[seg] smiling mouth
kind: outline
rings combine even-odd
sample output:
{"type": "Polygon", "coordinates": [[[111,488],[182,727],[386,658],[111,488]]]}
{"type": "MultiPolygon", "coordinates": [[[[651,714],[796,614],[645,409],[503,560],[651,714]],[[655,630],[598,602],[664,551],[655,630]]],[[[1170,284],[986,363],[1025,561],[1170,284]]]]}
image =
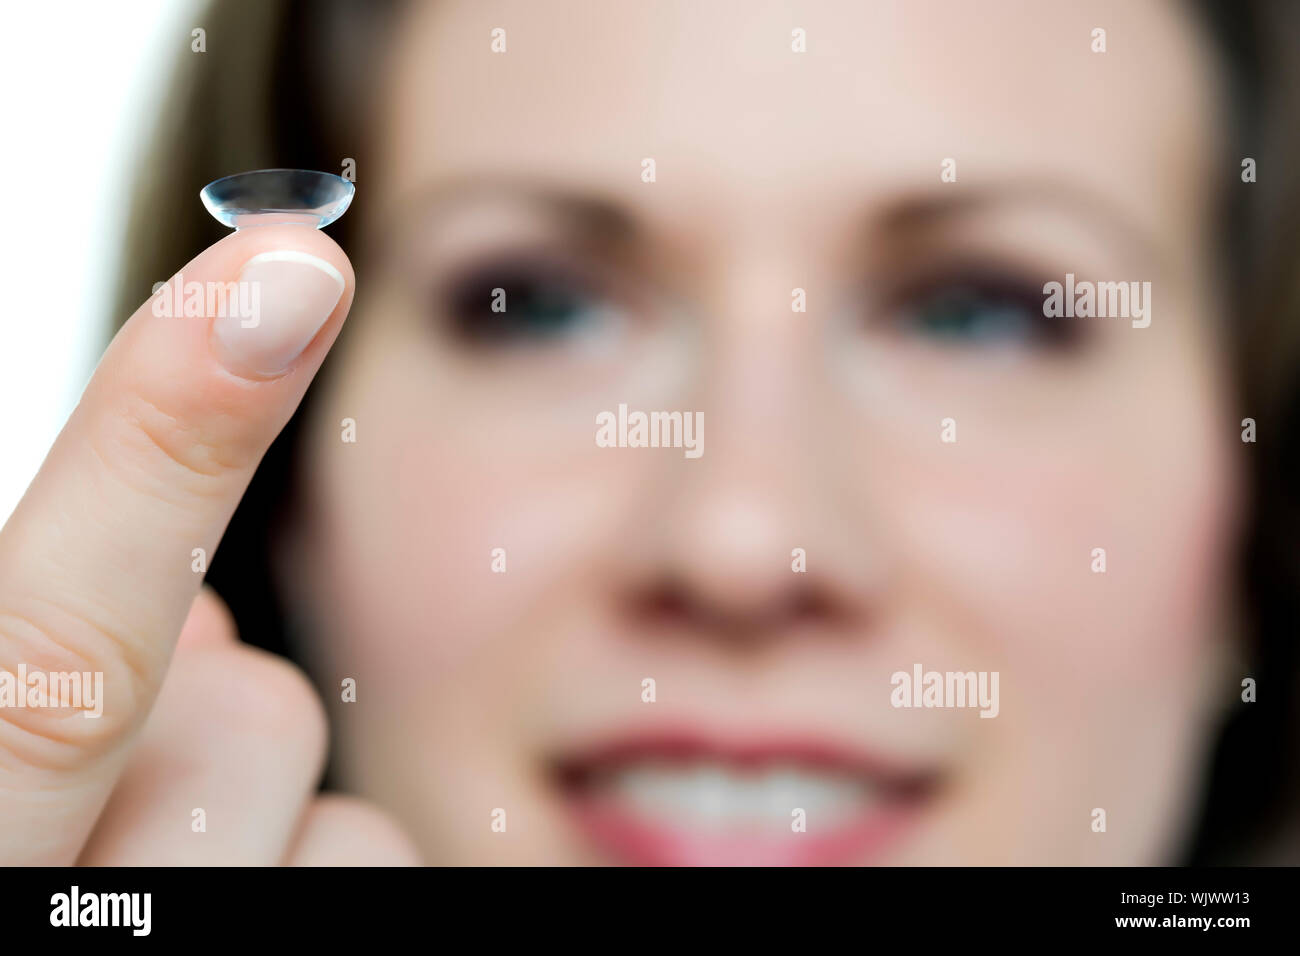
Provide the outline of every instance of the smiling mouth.
{"type": "Polygon", "coordinates": [[[911,830],[939,788],[940,774],[930,769],[908,768],[815,740],[730,743],[692,733],[621,738],[556,762],[556,778],[570,817],[580,834],[602,857],[624,864],[650,866],[699,865],[842,865],[878,863],[886,850],[911,830]]]}

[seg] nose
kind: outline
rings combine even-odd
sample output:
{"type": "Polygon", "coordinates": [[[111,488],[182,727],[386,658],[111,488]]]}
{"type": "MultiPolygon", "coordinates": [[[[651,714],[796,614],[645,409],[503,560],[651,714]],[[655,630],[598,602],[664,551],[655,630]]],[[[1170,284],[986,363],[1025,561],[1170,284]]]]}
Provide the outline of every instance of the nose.
{"type": "Polygon", "coordinates": [[[833,391],[825,386],[815,325],[809,315],[790,312],[790,292],[748,270],[720,300],[710,318],[691,411],[703,411],[708,441],[700,459],[661,458],[655,480],[642,486],[654,502],[642,501],[643,524],[623,542],[623,592],[628,610],[657,629],[736,646],[753,646],[811,633],[861,634],[879,608],[885,570],[880,542],[872,532],[871,503],[855,490],[853,476],[837,455],[843,436],[836,426],[833,391]]]}

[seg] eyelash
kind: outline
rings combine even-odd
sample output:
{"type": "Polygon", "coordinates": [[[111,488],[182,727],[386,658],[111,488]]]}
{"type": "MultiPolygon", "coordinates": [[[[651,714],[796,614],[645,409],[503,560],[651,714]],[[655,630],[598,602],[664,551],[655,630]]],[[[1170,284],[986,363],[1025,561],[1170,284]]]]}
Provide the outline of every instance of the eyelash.
{"type": "MultiPolygon", "coordinates": [[[[603,315],[636,314],[634,303],[620,302],[610,278],[576,257],[528,251],[501,255],[457,270],[436,292],[435,311],[455,340],[470,348],[484,349],[551,345],[577,334],[597,310],[603,315]],[[504,290],[506,311],[493,311],[496,288],[504,290]]],[[[974,349],[1008,346],[1058,354],[1076,350],[1085,339],[1085,330],[1077,320],[1044,316],[1042,287],[1023,275],[997,267],[965,264],[905,278],[871,303],[868,324],[894,334],[936,341],[951,348],[974,349]]]]}
{"type": "Polygon", "coordinates": [[[455,272],[435,293],[435,313],[443,318],[452,337],[470,347],[484,348],[546,344],[573,332],[574,321],[562,318],[558,325],[545,309],[598,308],[613,300],[613,291],[588,267],[561,257],[524,253],[499,256],[455,272]],[[504,311],[494,311],[493,306],[498,300],[497,288],[504,292],[504,311]],[[536,306],[540,303],[542,310],[540,318],[536,306]]]}
{"type": "Polygon", "coordinates": [[[1076,349],[1085,341],[1084,329],[1077,320],[1044,316],[1042,287],[1024,276],[997,269],[974,266],[941,271],[905,282],[885,297],[878,310],[888,330],[899,334],[919,335],[934,339],[962,339],[957,345],[974,348],[1011,344],[1015,346],[1052,352],[1064,352],[1076,349]],[[987,311],[996,320],[983,322],[983,334],[993,333],[994,338],[972,338],[965,333],[972,331],[940,326],[925,329],[923,311],[930,307],[952,310],[975,309],[991,305],[987,311]]]}

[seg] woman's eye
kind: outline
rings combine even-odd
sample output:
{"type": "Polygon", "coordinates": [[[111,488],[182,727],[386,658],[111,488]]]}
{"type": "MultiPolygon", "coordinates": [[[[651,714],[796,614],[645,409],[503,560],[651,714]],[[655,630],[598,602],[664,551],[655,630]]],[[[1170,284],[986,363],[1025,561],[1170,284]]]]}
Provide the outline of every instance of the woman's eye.
{"type": "Polygon", "coordinates": [[[575,336],[590,334],[611,321],[616,311],[603,293],[590,281],[562,268],[547,264],[516,264],[483,266],[448,283],[440,308],[456,338],[470,344],[486,347],[556,343],[575,336]]]}
{"type": "Polygon", "coordinates": [[[895,322],[900,332],[930,339],[946,345],[973,347],[1017,346],[1043,348],[1064,348],[1074,343],[1078,326],[1069,319],[1044,316],[1042,306],[1043,298],[1036,288],[991,283],[957,282],[938,285],[906,297],[895,309],[895,322]]]}

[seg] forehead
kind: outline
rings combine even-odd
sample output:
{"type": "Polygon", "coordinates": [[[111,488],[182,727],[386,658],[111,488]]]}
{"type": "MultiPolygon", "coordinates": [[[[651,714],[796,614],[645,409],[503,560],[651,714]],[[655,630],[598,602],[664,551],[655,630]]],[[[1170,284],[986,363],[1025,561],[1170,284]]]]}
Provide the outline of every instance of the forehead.
{"type": "Polygon", "coordinates": [[[1158,232],[1194,228],[1209,167],[1216,87],[1209,55],[1189,14],[1173,2],[1025,3],[1020,0],[758,3],[741,0],[482,2],[474,0],[413,3],[386,66],[382,146],[386,199],[399,201],[436,180],[497,171],[617,195],[659,217],[840,208],[904,187],[935,187],[943,159],[956,159],[959,182],[1059,178],[1104,194],[1158,232]],[[643,157],[655,158],[658,178],[652,203],[640,178],[643,157]],[[1106,53],[1092,52],[1094,27],[1106,30],[1106,53]],[[807,53],[791,51],[794,29],[805,30],[807,53]],[[506,53],[491,51],[495,28],[505,29],[506,53]]]}

